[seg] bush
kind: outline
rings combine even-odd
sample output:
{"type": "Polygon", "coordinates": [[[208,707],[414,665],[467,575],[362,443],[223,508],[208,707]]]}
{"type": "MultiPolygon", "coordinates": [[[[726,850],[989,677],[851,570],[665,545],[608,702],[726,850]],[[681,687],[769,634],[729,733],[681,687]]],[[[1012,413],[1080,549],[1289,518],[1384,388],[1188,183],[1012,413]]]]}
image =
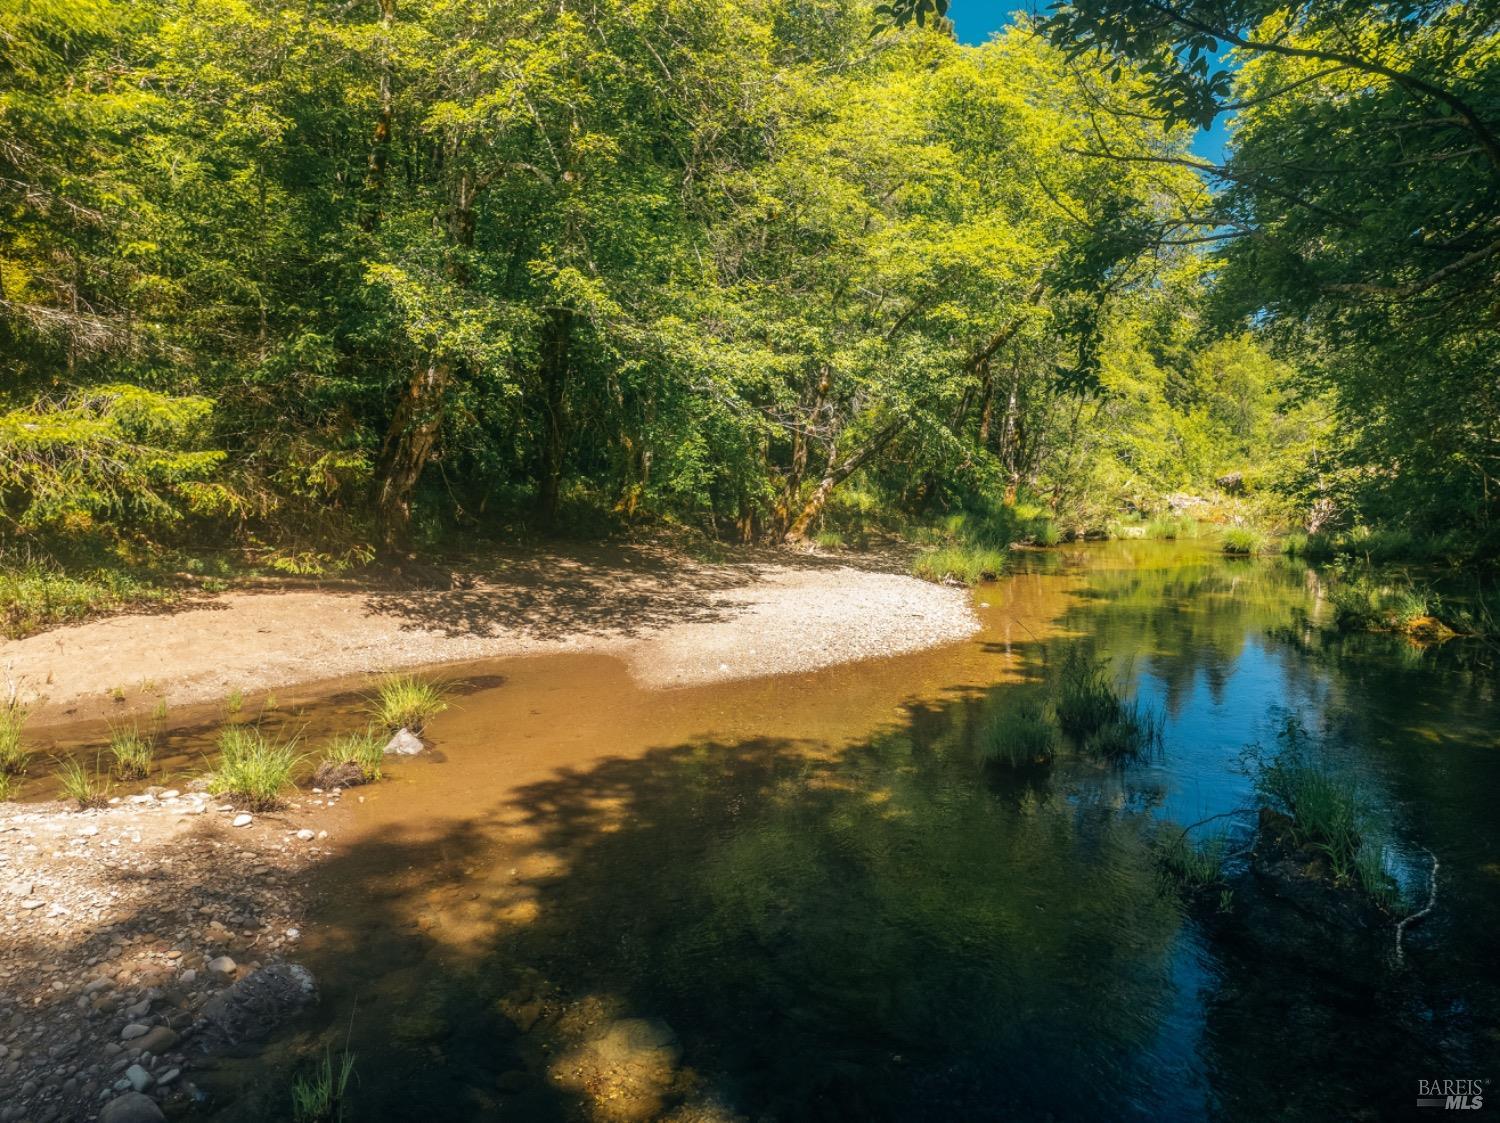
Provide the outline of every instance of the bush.
{"type": "Polygon", "coordinates": [[[24,744],[23,731],[28,711],[13,699],[0,708],[0,774],[15,776],[25,774],[31,754],[24,744]]]}
{"type": "Polygon", "coordinates": [[[429,681],[410,674],[391,674],[381,680],[369,705],[369,711],[379,725],[393,732],[404,727],[414,734],[420,735],[429,719],[448,708],[447,696],[453,687],[449,684],[429,681]]]}
{"type": "Polygon", "coordinates": [[[1042,700],[1027,698],[998,711],[980,733],[979,752],[983,763],[1017,767],[1050,762],[1054,755],[1060,734],[1053,708],[1042,700]]]}
{"type": "Polygon", "coordinates": [[[1223,552],[1238,555],[1254,555],[1262,552],[1267,544],[1266,536],[1258,530],[1247,527],[1231,527],[1224,530],[1222,544],[1223,552]]]}
{"type": "Polygon", "coordinates": [[[280,793],[290,784],[292,774],[300,759],[295,752],[296,740],[273,741],[256,727],[233,725],[221,729],[218,740],[221,757],[218,766],[209,776],[209,792],[225,796],[234,802],[252,810],[268,810],[278,806],[280,793]]]}
{"type": "Polygon", "coordinates": [[[76,801],[81,810],[103,806],[108,802],[110,785],[106,775],[98,767],[97,760],[92,773],[74,758],[68,758],[57,762],[57,772],[61,790],[65,796],[76,801]]]}
{"type": "Polygon", "coordinates": [[[1000,576],[1006,557],[1005,550],[982,547],[965,547],[951,546],[926,551],[919,555],[912,564],[913,575],[935,582],[953,581],[971,585],[1000,576]]]}
{"type": "Polygon", "coordinates": [[[114,761],[114,774],[122,780],[142,779],[149,775],[154,755],[153,739],[148,735],[143,735],[137,726],[111,727],[109,748],[114,761]]]}
{"type": "Polygon", "coordinates": [[[374,782],[382,779],[385,742],[368,728],[365,732],[340,734],[329,739],[322,754],[322,763],[336,767],[351,764],[359,768],[365,782],[374,782]]]}

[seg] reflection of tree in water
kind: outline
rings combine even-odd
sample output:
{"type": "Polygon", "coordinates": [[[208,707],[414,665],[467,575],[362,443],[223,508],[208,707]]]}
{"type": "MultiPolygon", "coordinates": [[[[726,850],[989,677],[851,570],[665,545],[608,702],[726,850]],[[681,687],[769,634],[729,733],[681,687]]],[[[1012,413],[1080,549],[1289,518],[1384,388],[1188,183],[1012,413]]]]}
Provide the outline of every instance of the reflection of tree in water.
{"type": "Polygon", "coordinates": [[[551,845],[566,855],[571,873],[556,886],[540,925],[519,932],[503,956],[545,957],[549,975],[570,987],[625,992],[632,1008],[663,1015],[683,1034],[692,1062],[727,1079],[738,1108],[782,1117],[944,1118],[1118,1105],[1128,1057],[1151,1037],[1164,996],[1166,953],[1178,926],[1177,910],[1159,894],[1143,820],[1031,797],[1015,809],[986,789],[963,752],[946,762],[904,733],[889,735],[837,762],[801,763],[767,745],[715,746],[653,755],[646,783],[634,782],[617,830],[582,830],[605,777],[576,777],[526,793],[558,828],[551,845]],[[1079,1078],[1083,1072],[1111,1074],[1103,1083],[1079,1078]]]}

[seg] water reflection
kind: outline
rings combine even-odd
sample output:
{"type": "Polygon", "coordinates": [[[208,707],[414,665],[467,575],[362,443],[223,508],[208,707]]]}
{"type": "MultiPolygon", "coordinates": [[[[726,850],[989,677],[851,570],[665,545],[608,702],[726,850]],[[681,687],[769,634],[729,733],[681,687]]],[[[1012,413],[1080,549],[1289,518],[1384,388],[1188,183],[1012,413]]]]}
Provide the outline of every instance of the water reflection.
{"type": "MultiPolygon", "coordinates": [[[[1402,655],[1401,641],[1331,643],[1315,632],[1316,584],[1300,566],[1223,559],[1198,546],[1134,545],[1037,555],[1011,585],[981,592],[1000,606],[1056,582],[1056,615],[1046,630],[995,623],[967,648],[913,662],[927,681],[970,682],[977,653],[1006,653],[1004,684],[915,696],[894,721],[887,706],[866,714],[863,738],[787,737],[787,699],[871,698],[844,672],[740,698],[732,716],[692,719],[710,731],[544,774],[499,793],[465,789],[461,775],[437,780],[466,814],[432,825],[392,819],[323,872],[331,897],[313,959],[325,986],[325,1006],[250,1066],[226,1065],[209,1086],[241,1097],[223,1118],[261,1118],[283,1092],[263,1075],[354,1023],[359,1119],[733,1118],[802,1119],[1387,1118],[1405,1114],[1416,1077],[1497,1075],[1496,971],[1490,960],[1500,856],[1490,796],[1498,789],[1493,681],[1459,654],[1402,655]],[[1151,840],[1164,819],[1185,823],[1250,801],[1242,750],[1288,712],[1321,729],[1388,818],[1398,857],[1428,846],[1445,858],[1443,914],[1414,932],[1407,964],[1397,970],[1378,949],[1268,948],[1255,932],[1224,933],[1187,916],[1159,880],[1151,840]],[[999,775],[977,766],[975,732],[1081,637],[1168,718],[1163,757],[1121,769],[1066,751],[1052,765],[999,775]],[[655,1049],[649,1072],[626,1057],[601,1066],[585,1044],[624,1018],[666,1023],[677,1043],[655,1049]]],[[[528,688],[522,677],[497,693],[487,737],[506,738],[528,688]]],[[[632,731],[617,712],[612,735],[626,743],[632,731]]]]}

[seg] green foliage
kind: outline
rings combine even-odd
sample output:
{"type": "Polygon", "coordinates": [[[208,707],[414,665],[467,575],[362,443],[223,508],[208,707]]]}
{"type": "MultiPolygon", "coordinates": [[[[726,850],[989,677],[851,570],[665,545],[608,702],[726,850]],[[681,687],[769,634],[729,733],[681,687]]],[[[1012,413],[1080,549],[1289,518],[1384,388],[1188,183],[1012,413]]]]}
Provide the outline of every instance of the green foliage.
{"type": "Polygon", "coordinates": [[[75,801],[80,809],[87,809],[101,807],[107,804],[111,787],[107,774],[98,767],[97,760],[93,770],[88,770],[78,759],[68,757],[56,761],[56,772],[61,790],[64,796],[75,801]]]}
{"type": "Polygon", "coordinates": [[[1185,832],[1170,831],[1170,836],[1158,845],[1158,858],[1165,873],[1178,885],[1190,892],[1222,885],[1228,844],[1227,836],[1222,833],[1213,833],[1195,843],[1185,832]]]}
{"type": "Polygon", "coordinates": [[[349,1085],[354,1073],[356,1054],[345,1051],[336,1066],[330,1052],[326,1052],[311,1074],[297,1079],[291,1089],[293,1123],[337,1123],[344,1118],[349,1085]]]}
{"type": "Polygon", "coordinates": [[[1006,555],[1004,550],[973,546],[949,546],[923,551],[912,562],[912,574],[933,582],[954,582],[970,585],[997,578],[1003,571],[1006,555]]]}
{"type": "Polygon", "coordinates": [[[13,568],[5,566],[0,559],[0,631],[8,638],[18,638],[62,624],[74,622],[134,604],[168,602],[176,596],[173,591],[118,568],[76,569],[66,573],[55,566],[23,562],[13,568]]]}
{"type": "Polygon", "coordinates": [[[369,712],[377,725],[390,731],[405,728],[414,734],[421,735],[428,720],[450,707],[447,698],[453,688],[453,684],[432,681],[412,674],[390,674],[380,680],[368,705],[369,712]]]}
{"type": "Polygon", "coordinates": [[[143,734],[138,725],[111,726],[109,750],[114,762],[113,767],[114,775],[123,780],[142,779],[149,775],[154,758],[154,740],[149,734],[143,734]]]}
{"type": "Polygon", "coordinates": [[[1405,631],[1440,614],[1440,604],[1435,594],[1411,582],[1383,582],[1366,573],[1336,577],[1329,595],[1334,626],[1341,631],[1376,630],[1405,631]]]}
{"type": "Polygon", "coordinates": [[[986,724],[978,740],[980,755],[984,763],[1014,768],[1050,762],[1057,748],[1059,733],[1056,715],[1050,703],[1040,698],[1024,697],[998,709],[986,724]]]}
{"type": "Polygon", "coordinates": [[[208,776],[209,790],[251,810],[269,810],[279,805],[280,794],[291,782],[292,775],[300,760],[296,750],[296,739],[285,740],[274,738],[255,726],[231,725],[221,729],[218,738],[219,760],[217,766],[208,776]]]}
{"type": "Polygon", "coordinates": [[[28,713],[26,708],[13,698],[0,707],[0,774],[15,776],[24,774],[29,764],[30,752],[24,741],[23,732],[28,713]]]}
{"type": "Polygon", "coordinates": [[[383,768],[385,740],[370,729],[360,732],[351,732],[333,736],[326,742],[321,758],[326,763],[334,765],[353,764],[359,767],[366,782],[375,782],[383,777],[383,768]]]}

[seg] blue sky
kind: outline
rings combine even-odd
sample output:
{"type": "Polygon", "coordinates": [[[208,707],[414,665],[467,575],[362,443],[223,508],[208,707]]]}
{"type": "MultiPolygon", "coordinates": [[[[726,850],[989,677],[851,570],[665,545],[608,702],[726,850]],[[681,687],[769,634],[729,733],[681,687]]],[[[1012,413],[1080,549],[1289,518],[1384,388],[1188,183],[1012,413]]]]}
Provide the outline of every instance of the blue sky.
{"type": "MultiPolygon", "coordinates": [[[[983,43],[995,32],[1010,22],[1012,13],[1016,10],[1013,0],[951,0],[948,17],[953,21],[958,40],[963,43],[973,45],[983,43]]],[[[1225,116],[1221,115],[1210,130],[1200,130],[1191,147],[1194,153],[1215,163],[1222,161],[1227,137],[1225,116]]]]}

